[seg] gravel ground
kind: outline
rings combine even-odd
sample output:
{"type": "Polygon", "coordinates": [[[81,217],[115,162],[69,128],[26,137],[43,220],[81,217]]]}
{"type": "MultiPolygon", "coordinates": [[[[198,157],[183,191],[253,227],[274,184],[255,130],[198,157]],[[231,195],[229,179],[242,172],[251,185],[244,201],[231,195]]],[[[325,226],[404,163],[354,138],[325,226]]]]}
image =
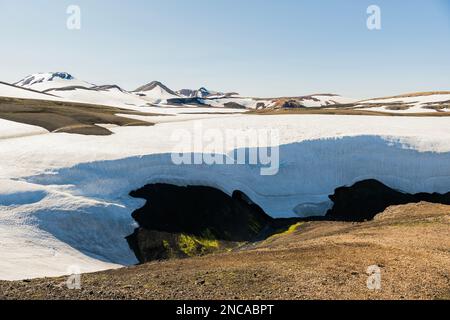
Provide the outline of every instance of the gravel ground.
{"type": "Polygon", "coordinates": [[[9,282],[0,282],[0,299],[198,299],[395,299],[450,299],[450,206],[425,203],[391,207],[373,221],[361,223],[323,222],[308,222],[303,224],[293,233],[277,236],[237,251],[194,258],[150,263],[138,266],[103,272],[81,275],[81,290],[68,290],[65,277],[9,282]],[[367,267],[377,265],[381,271],[381,290],[371,290],[367,289],[367,267]]]}

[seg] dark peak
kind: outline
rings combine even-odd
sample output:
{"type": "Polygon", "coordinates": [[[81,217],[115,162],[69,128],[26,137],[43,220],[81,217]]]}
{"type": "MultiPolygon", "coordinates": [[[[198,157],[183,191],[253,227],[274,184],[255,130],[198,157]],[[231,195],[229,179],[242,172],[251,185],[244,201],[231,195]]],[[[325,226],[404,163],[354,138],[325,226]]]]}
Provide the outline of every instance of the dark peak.
{"type": "Polygon", "coordinates": [[[327,212],[327,218],[334,220],[353,221],[358,222],[368,220],[372,220],[377,214],[381,213],[390,206],[397,205],[401,205],[411,203],[417,203],[422,201],[445,204],[450,204],[450,192],[446,194],[440,194],[436,193],[432,194],[428,193],[409,194],[389,187],[377,180],[373,179],[358,182],[351,186],[338,187],[333,194],[328,197],[333,201],[333,207],[327,212]]]}
{"type": "Polygon", "coordinates": [[[72,80],[75,78],[72,75],[66,72],[54,72],[53,74],[52,72],[51,78],[48,80],[51,81],[55,78],[59,78],[67,80],[72,80]]]}
{"type": "Polygon", "coordinates": [[[171,94],[176,95],[177,95],[175,92],[160,82],[158,81],[153,81],[136,89],[134,92],[141,92],[150,91],[158,87],[171,94]]]}
{"type": "Polygon", "coordinates": [[[52,81],[58,78],[60,79],[67,80],[74,80],[75,78],[70,74],[66,72],[49,72],[47,73],[38,73],[30,75],[19,81],[13,84],[23,86],[49,81],[52,81]]]}
{"type": "Polygon", "coordinates": [[[195,96],[195,90],[189,89],[180,89],[182,90],[178,90],[177,93],[183,96],[190,97],[195,96]]]}

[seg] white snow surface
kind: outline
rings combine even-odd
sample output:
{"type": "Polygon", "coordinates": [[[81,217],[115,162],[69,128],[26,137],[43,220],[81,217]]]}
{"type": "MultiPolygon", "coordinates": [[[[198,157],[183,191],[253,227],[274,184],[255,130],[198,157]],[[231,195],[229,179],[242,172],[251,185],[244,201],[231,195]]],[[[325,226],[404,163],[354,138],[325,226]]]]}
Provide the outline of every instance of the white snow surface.
{"type": "Polygon", "coordinates": [[[353,103],[357,101],[356,99],[344,97],[337,95],[313,95],[310,99],[306,99],[301,101],[302,104],[306,107],[317,107],[332,106],[338,104],[342,104],[353,103]]]}
{"type": "Polygon", "coordinates": [[[240,105],[246,108],[247,109],[257,109],[259,103],[260,104],[264,104],[264,109],[273,105],[273,101],[271,100],[267,100],[251,98],[239,97],[225,97],[227,98],[213,99],[206,99],[200,100],[204,103],[213,107],[220,108],[224,108],[227,103],[235,103],[240,105]]]}
{"type": "Polygon", "coordinates": [[[173,94],[167,91],[163,88],[161,86],[157,85],[151,90],[139,92],[135,92],[136,95],[149,102],[158,104],[159,103],[166,103],[168,99],[180,98],[179,97],[179,96],[173,94]]]}
{"type": "MultiPolygon", "coordinates": [[[[68,274],[70,266],[79,266],[83,272],[94,271],[137,263],[124,238],[132,233],[136,225],[131,216],[132,212],[144,204],[144,200],[131,198],[128,193],[149,183],[162,182],[183,185],[204,185],[218,188],[229,194],[236,190],[243,191],[273,217],[305,216],[313,214],[324,214],[330,206],[329,196],[335,188],[369,178],[377,179],[394,188],[409,192],[449,192],[450,186],[450,118],[390,117],[307,115],[280,115],[276,116],[203,114],[194,119],[179,114],[160,118],[157,125],[150,127],[115,127],[111,136],[88,136],[60,133],[46,133],[38,128],[5,121],[0,121],[0,235],[0,279],[19,279],[68,274]],[[229,129],[246,130],[265,128],[279,130],[280,140],[280,170],[275,176],[261,176],[259,165],[174,165],[170,156],[173,151],[187,151],[171,138],[175,132],[184,137],[197,132],[199,126],[205,130],[216,129],[224,132],[229,129]]],[[[229,153],[235,148],[254,147],[241,142],[231,148],[217,142],[213,150],[219,154],[229,153]]],[[[193,144],[188,151],[197,150],[193,144]]]]}
{"type": "Polygon", "coordinates": [[[42,134],[48,133],[47,130],[40,127],[33,126],[25,124],[0,119],[0,140],[16,138],[20,137],[37,135],[42,134]]]}
{"type": "MultiPolygon", "coordinates": [[[[252,109],[271,108],[276,106],[277,100],[280,98],[272,99],[253,98],[247,97],[234,96],[232,97],[226,97],[215,99],[208,97],[208,99],[204,99],[203,102],[214,107],[224,107],[226,103],[236,103],[248,109],[252,109]]],[[[341,104],[353,103],[357,101],[356,99],[349,98],[336,95],[311,95],[313,96],[308,96],[296,98],[292,98],[293,100],[297,100],[305,107],[321,107],[330,106],[341,104]]]]}
{"type": "Polygon", "coordinates": [[[23,89],[23,88],[12,85],[5,83],[0,82],[0,97],[17,98],[26,99],[49,100],[62,100],[60,99],[51,95],[38,92],[30,90],[23,89]]]}
{"type": "Polygon", "coordinates": [[[90,104],[102,105],[130,109],[140,110],[140,107],[146,106],[149,102],[133,94],[115,89],[103,90],[97,90],[77,88],[72,90],[52,90],[47,92],[71,101],[90,104]]]}
{"type": "MultiPolygon", "coordinates": [[[[437,112],[435,109],[423,108],[428,105],[432,105],[436,103],[449,102],[450,105],[450,94],[433,94],[431,95],[422,95],[407,97],[390,98],[378,99],[369,100],[360,102],[360,107],[366,107],[365,111],[366,110],[378,111],[396,113],[430,113],[437,112]],[[391,110],[386,108],[393,103],[400,103],[411,106],[410,108],[405,110],[391,110]],[[386,104],[385,106],[381,106],[373,107],[367,109],[367,105],[371,104],[386,104]]],[[[450,109],[443,109],[439,112],[450,112],[450,109]]]]}

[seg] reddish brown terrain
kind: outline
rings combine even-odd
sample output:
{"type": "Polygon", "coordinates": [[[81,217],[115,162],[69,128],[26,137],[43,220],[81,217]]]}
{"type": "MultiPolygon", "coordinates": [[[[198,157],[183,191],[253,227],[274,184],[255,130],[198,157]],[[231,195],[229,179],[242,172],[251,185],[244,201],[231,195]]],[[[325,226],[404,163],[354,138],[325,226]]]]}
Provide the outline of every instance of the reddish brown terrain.
{"type": "Polygon", "coordinates": [[[213,254],[202,257],[155,262],[116,270],[82,275],[81,290],[69,290],[66,286],[66,278],[39,279],[28,281],[0,282],[0,298],[5,299],[450,299],[450,206],[422,202],[417,204],[390,207],[372,221],[359,223],[318,221],[301,223],[282,234],[275,235],[264,241],[243,247],[230,252],[213,254]],[[381,270],[381,290],[368,290],[367,285],[367,267],[377,265],[381,270]]]}

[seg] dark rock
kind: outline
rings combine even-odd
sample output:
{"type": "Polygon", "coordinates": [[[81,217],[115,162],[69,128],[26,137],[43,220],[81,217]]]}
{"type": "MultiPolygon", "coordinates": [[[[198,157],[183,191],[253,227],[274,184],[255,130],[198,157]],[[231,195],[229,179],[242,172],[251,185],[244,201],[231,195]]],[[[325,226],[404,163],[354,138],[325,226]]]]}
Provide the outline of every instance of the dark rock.
{"type": "Polygon", "coordinates": [[[259,102],[256,104],[256,108],[258,109],[262,109],[266,107],[265,103],[263,102],[259,102]]]}
{"type": "Polygon", "coordinates": [[[334,194],[329,197],[335,205],[328,212],[326,216],[331,220],[354,221],[360,221],[371,220],[378,214],[382,212],[388,207],[394,205],[399,205],[424,201],[433,203],[450,204],[450,192],[446,194],[429,194],[425,193],[411,194],[405,193],[391,188],[376,180],[366,180],[357,183],[350,187],[343,187],[336,189],[334,194]]]}
{"type": "Polygon", "coordinates": [[[284,102],[283,103],[281,106],[282,109],[289,109],[306,108],[299,101],[292,99],[293,100],[288,100],[284,102]]]}
{"type": "Polygon", "coordinates": [[[159,260],[163,260],[181,257],[187,256],[181,252],[183,251],[178,250],[179,242],[178,235],[174,233],[163,232],[152,230],[148,230],[144,228],[137,228],[132,235],[128,236],[127,240],[131,248],[140,262],[143,262],[159,260]]]}
{"type": "Polygon", "coordinates": [[[235,192],[232,197],[217,189],[199,186],[180,187],[166,184],[152,184],[135,191],[131,192],[130,195],[137,198],[147,199],[145,206],[135,211],[132,215],[140,227],[150,230],[172,233],[185,233],[197,236],[205,236],[205,232],[209,233],[216,239],[231,241],[249,241],[256,237],[263,228],[273,220],[264,211],[241,192],[235,192]]]}
{"type": "Polygon", "coordinates": [[[246,109],[246,107],[242,105],[235,102],[228,102],[224,104],[224,107],[232,109],[246,109]]]}
{"type": "Polygon", "coordinates": [[[158,87],[167,92],[170,94],[177,96],[175,95],[177,95],[174,91],[170,89],[159,81],[153,81],[136,89],[135,92],[141,92],[150,91],[158,87]]]}
{"type": "Polygon", "coordinates": [[[133,234],[127,237],[127,241],[141,263],[156,260],[202,255],[226,248],[232,248],[240,243],[257,240],[262,231],[272,230],[271,226],[279,226],[263,210],[240,191],[235,192],[230,196],[219,190],[210,187],[194,186],[181,187],[165,184],[152,184],[130,193],[133,197],[146,199],[147,203],[141,208],[135,211],[132,215],[139,225],[133,234]]]}
{"type": "Polygon", "coordinates": [[[167,103],[170,105],[181,105],[188,104],[199,105],[203,105],[205,104],[200,101],[202,99],[195,98],[197,97],[191,98],[185,98],[181,97],[179,98],[172,98],[167,100],[167,103]]]}
{"type": "Polygon", "coordinates": [[[199,280],[195,282],[197,283],[195,284],[199,285],[203,285],[207,282],[204,280],[199,280]]]}

